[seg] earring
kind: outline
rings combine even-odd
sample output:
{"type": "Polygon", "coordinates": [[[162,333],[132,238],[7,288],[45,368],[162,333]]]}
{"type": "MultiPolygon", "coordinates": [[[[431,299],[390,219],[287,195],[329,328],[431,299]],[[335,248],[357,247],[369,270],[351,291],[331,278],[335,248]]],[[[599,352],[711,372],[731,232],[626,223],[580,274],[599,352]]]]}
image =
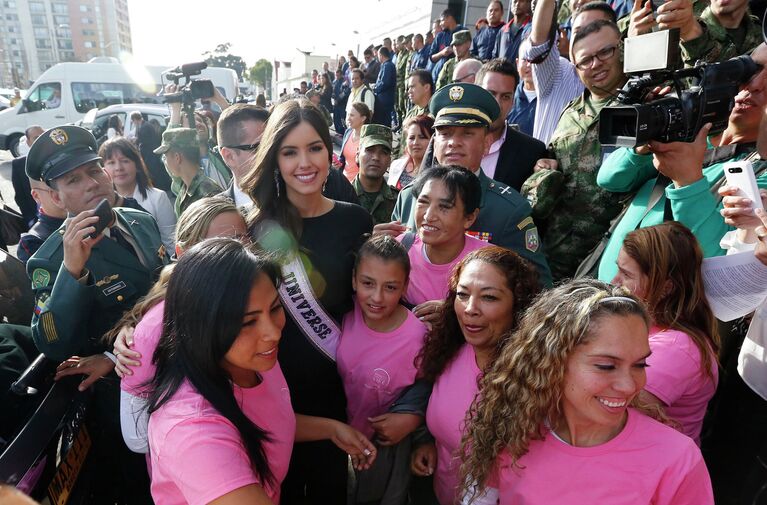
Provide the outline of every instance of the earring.
{"type": "Polygon", "coordinates": [[[322,192],[324,195],[326,188],[327,184],[329,177],[329,175],[324,182],[322,188],[322,192]]]}
{"type": "Polygon", "coordinates": [[[276,189],[276,195],[278,199],[280,196],[280,178],[279,171],[277,168],[274,172],[274,177],[276,189]]]}

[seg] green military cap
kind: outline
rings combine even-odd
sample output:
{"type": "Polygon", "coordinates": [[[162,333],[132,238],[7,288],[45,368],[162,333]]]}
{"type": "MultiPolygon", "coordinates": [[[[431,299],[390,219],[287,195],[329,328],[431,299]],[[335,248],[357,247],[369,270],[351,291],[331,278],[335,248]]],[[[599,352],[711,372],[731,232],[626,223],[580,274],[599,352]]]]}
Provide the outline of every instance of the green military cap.
{"type": "Polygon", "coordinates": [[[398,35],[396,39],[398,43],[404,43],[406,38],[405,35],[398,35]]]}
{"type": "Polygon", "coordinates": [[[46,131],[34,142],[27,156],[25,170],[29,178],[45,182],[53,180],[87,163],[101,159],[98,155],[98,146],[95,138],[90,131],[81,127],[70,125],[66,125],[53,128],[46,131]]]}
{"type": "Polygon", "coordinates": [[[391,128],[377,124],[367,124],[362,126],[360,134],[359,144],[359,148],[361,151],[369,147],[376,145],[382,145],[391,151],[392,143],[392,133],[391,128]]]}
{"type": "Polygon", "coordinates": [[[492,95],[480,86],[469,83],[452,83],[444,86],[437,90],[429,102],[429,111],[435,119],[434,127],[443,126],[488,126],[500,115],[500,107],[492,95]]]}
{"type": "Polygon", "coordinates": [[[451,45],[460,45],[471,41],[472,39],[471,34],[469,30],[461,30],[453,33],[452,38],[451,45]]]}
{"type": "Polygon", "coordinates": [[[154,150],[154,154],[163,154],[173,148],[182,148],[199,147],[199,142],[197,138],[197,130],[190,128],[169,128],[164,131],[162,135],[162,145],[154,150]]]}
{"type": "Polygon", "coordinates": [[[411,42],[414,36],[415,35],[411,33],[411,34],[406,35],[405,38],[406,42],[411,42]]]}

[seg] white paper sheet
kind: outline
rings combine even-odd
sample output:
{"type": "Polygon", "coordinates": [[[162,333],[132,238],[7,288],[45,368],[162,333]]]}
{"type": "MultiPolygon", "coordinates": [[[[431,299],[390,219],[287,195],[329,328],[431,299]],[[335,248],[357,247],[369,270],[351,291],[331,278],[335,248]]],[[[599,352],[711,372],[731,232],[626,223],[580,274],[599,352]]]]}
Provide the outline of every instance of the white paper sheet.
{"type": "Polygon", "coordinates": [[[723,321],[731,321],[750,313],[760,306],[767,296],[767,267],[757,260],[752,251],[703,259],[702,270],[706,296],[716,317],[723,321]]]}

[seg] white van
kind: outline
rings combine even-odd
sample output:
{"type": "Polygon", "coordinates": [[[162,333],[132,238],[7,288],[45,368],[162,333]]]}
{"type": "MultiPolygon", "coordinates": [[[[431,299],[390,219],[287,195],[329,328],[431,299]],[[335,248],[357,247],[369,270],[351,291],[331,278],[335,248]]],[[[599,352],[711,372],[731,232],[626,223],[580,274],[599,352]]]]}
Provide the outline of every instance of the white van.
{"type": "MultiPolygon", "coordinates": [[[[17,156],[19,140],[29,126],[39,125],[45,129],[78,121],[92,108],[100,109],[111,105],[125,103],[162,103],[162,97],[156,96],[163,83],[162,75],[169,67],[152,66],[148,67],[115,62],[60,63],[45,71],[29,89],[23,100],[14,107],[0,111],[0,149],[7,149],[17,156]]],[[[228,100],[233,101],[238,93],[237,73],[229,68],[206,68],[197,78],[209,78],[228,100]]]]}

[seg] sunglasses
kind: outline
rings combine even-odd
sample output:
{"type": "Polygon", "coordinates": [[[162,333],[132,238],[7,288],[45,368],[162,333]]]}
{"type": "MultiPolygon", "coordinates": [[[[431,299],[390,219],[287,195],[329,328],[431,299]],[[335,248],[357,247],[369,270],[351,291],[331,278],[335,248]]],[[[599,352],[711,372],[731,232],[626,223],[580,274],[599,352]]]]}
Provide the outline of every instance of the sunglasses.
{"type": "Polygon", "coordinates": [[[260,142],[255,142],[257,143],[240,145],[227,146],[223,146],[232,149],[236,149],[246,151],[251,151],[256,150],[259,146],[260,142]]]}

